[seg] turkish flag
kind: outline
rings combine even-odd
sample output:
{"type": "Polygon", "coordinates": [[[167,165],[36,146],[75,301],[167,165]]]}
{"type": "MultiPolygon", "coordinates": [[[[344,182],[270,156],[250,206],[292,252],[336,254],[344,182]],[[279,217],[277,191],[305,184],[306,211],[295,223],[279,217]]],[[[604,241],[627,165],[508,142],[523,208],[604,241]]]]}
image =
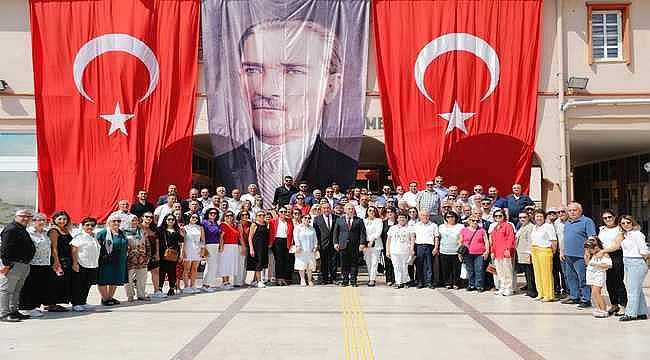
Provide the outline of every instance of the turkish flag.
{"type": "Polygon", "coordinates": [[[414,180],[420,183],[442,174],[448,183],[471,189],[474,184],[495,185],[504,193],[515,182],[528,189],[531,162],[534,149],[540,42],[542,0],[446,1],[398,1],[376,0],[373,5],[378,75],[384,124],[387,157],[395,182],[402,185],[414,180]]]}
{"type": "Polygon", "coordinates": [[[147,189],[152,199],[165,192],[168,184],[176,184],[180,193],[187,193],[191,187],[192,165],[192,142],[198,61],[199,0],[122,0],[68,1],[30,0],[30,7],[35,91],[38,152],[39,209],[47,214],[60,210],[67,210],[75,222],[86,216],[94,216],[103,221],[115,209],[120,199],[132,200],[139,189],[147,189]]]}

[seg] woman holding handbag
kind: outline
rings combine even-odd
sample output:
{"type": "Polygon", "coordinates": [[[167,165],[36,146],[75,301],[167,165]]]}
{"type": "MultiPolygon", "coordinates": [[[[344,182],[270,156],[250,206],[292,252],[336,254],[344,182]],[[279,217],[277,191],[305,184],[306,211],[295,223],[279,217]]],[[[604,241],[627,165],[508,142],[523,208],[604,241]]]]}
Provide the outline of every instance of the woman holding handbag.
{"type": "Polygon", "coordinates": [[[484,263],[488,257],[490,248],[487,234],[481,226],[481,218],[474,214],[468,220],[469,226],[462,229],[461,234],[462,245],[467,249],[466,251],[459,249],[461,253],[466,252],[463,256],[468,275],[468,280],[467,291],[474,291],[483,292],[485,288],[484,281],[484,263]]]}
{"type": "Polygon", "coordinates": [[[159,289],[155,290],[162,292],[166,276],[170,287],[166,295],[171,296],[175,295],[176,279],[176,266],[180,256],[181,248],[184,238],[182,234],[176,218],[173,214],[167,214],[163,220],[162,225],[158,228],[159,248],[160,261],[159,268],[159,289]]]}

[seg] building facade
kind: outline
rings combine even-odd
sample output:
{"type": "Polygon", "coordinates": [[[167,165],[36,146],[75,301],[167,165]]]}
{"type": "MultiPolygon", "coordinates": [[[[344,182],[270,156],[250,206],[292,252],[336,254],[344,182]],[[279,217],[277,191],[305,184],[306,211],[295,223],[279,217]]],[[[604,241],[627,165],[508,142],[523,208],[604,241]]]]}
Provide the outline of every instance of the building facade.
{"type": "MultiPolygon", "coordinates": [[[[532,197],[541,204],[548,206],[557,205],[574,199],[583,203],[587,214],[597,217],[604,207],[631,213],[643,222],[646,229],[650,215],[650,1],[639,0],[625,1],[546,0],[544,4],[541,58],[538,95],[537,137],[530,188],[532,197]]],[[[3,0],[0,4],[0,79],[4,81],[0,95],[0,223],[5,222],[17,206],[36,206],[37,181],[34,94],[31,54],[28,0],[3,0]]],[[[371,34],[369,53],[365,130],[357,177],[359,185],[375,189],[391,180],[384,150],[383,124],[376,76],[374,42],[371,34]]],[[[217,186],[211,159],[212,154],[208,133],[207,111],[202,69],[199,74],[193,164],[195,184],[217,186]]]]}

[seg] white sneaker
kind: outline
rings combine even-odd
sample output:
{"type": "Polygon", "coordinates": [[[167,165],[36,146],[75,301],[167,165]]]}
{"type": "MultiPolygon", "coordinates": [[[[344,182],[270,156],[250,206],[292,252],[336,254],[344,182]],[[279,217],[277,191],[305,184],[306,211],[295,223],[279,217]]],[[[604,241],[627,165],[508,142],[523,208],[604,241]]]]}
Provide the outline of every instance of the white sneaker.
{"type": "Polygon", "coordinates": [[[509,296],[513,295],[513,291],[508,289],[507,289],[503,291],[502,295],[505,296],[509,296]]]}
{"type": "Polygon", "coordinates": [[[258,287],[256,288],[266,288],[266,284],[265,286],[264,282],[260,282],[262,281],[258,282],[256,286],[258,287]]]}
{"type": "Polygon", "coordinates": [[[33,309],[26,314],[24,315],[28,315],[32,318],[36,318],[44,316],[44,314],[40,309],[34,308],[36,309],[33,309]]]}
{"type": "Polygon", "coordinates": [[[224,286],[225,291],[226,290],[230,290],[234,289],[234,286],[232,284],[228,284],[224,286]]]}
{"type": "Polygon", "coordinates": [[[207,293],[213,293],[217,291],[217,289],[213,287],[202,287],[202,290],[207,293]]]}
{"type": "Polygon", "coordinates": [[[82,305],[76,305],[72,307],[72,310],[76,312],[82,312],[86,310],[82,305]]]}
{"type": "Polygon", "coordinates": [[[502,290],[497,290],[494,295],[497,296],[501,296],[503,294],[502,290]]]}

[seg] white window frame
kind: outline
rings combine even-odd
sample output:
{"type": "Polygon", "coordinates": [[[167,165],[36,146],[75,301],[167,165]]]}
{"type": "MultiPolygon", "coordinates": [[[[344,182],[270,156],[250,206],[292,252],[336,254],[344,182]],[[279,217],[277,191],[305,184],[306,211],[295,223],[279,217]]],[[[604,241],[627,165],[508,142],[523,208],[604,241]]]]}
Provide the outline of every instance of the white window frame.
{"type": "Polygon", "coordinates": [[[624,61],[623,33],[622,24],[623,12],[620,10],[594,10],[591,15],[603,15],[603,44],[602,48],[604,57],[600,58],[596,58],[594,54],[594,25],[592,17],[591,42],[590,47],[591,45],[592,62],[617,62],[624,61]],[[607,45],[607,24],[606,19],[608,14],[615,14],[617,19],[617,52],[618,56],[614,58],[608,56],[607,50],[614,47],[607,45]]]}
{"type": "MultiPolygon", "coordinates": [[[[3,172],[31,172],[36,173],[38,172],[37,165],[37,149],[35,149],[35,156],[0,156],[0,175],[1,177],[3,172]]],[[[18,131],[20,130],[4,130],[0,129],[0,133],[29,134],[35,134],[35,130],[18,131]]],[[[38,209],[38,181],[36,181],[35,198],[34,210],[38,209]]],[[[36,148],[36,141],[34,145],[36,148]]]]}

